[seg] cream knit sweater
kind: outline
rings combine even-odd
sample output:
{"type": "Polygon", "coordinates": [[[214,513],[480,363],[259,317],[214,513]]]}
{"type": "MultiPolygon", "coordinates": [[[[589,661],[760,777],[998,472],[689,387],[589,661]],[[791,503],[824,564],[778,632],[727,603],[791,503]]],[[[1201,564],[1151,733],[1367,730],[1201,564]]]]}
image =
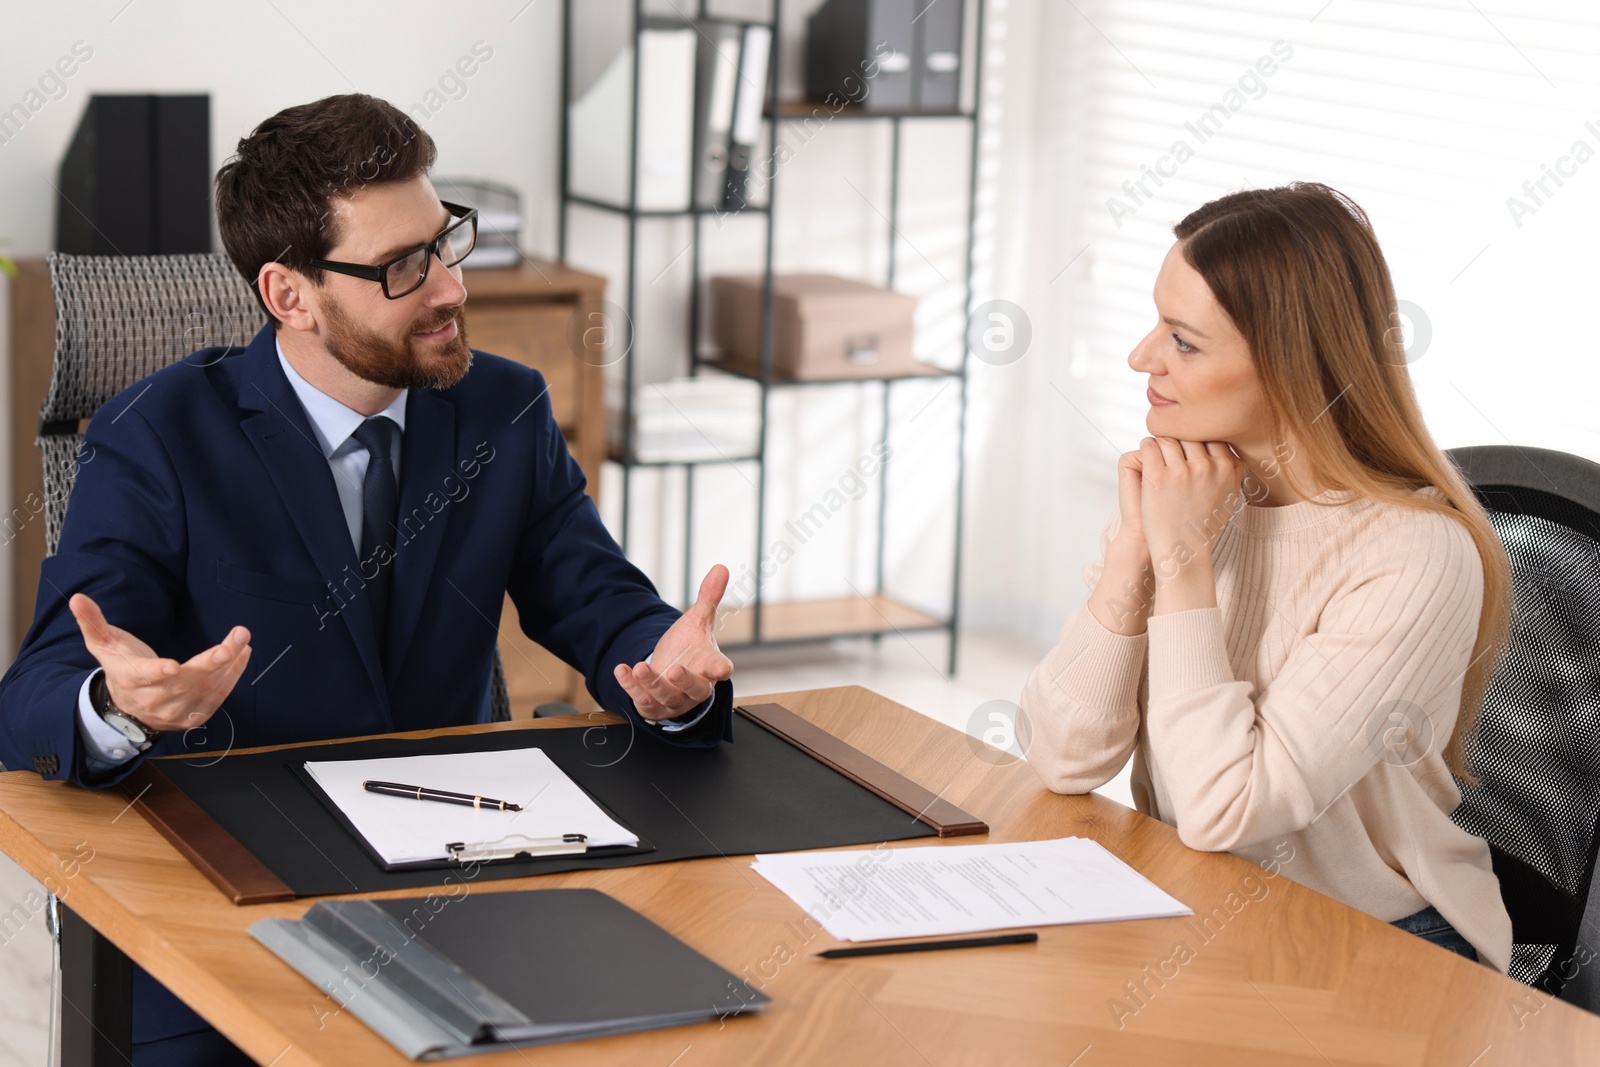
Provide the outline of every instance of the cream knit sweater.
{"type": "MultiPolygon", "coordinates": [[[[1219,607],[1151,616],[1146,634],[1127,638],[1109,631],[1084,607],[1065,619],[1057,644],[1025,683],[1021,706],[1033,733],[1026,757],[1050,790],[1087,793],[1114,777],[1133,756],[1132,789],[1138,809],[1175,827],[1184,843],[1199,850],[1228,851],[1253,862],[1276,861],[1282,874],[1383,921],[1396,920],[1433,904],[1489,964],[1504,973],[1511,957],[1511,929],[1485,842],[1449,820],[1461,797],[1441,754],[1457,718],[1463,676],[1471,655],[1483,593],[1480,557],[1466,528],[1449,516],[1327,492],[1313,501],[1271,508],[1242,506],[1212,546],[1219,607]]],[[[1100,567],[1085,571],[1093,588],[1100,567]]]]}

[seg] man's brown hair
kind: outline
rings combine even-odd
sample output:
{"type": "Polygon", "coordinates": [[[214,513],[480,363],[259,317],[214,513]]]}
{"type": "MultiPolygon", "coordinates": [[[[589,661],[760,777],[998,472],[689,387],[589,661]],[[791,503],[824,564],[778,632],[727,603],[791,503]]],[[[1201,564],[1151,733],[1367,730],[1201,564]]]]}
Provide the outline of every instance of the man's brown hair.
{"type": "MultiPolygon", "coordinates": [[[[262,265],[277,261],[320,283],[322,271],[311,266],[339,242],[341,213],[337,202],[365,185],[408,181],[428,173],[437,157],[434,142],[410,117],[382,99],[359,93],[333,96],[283,110],[262,122],[252,133],[239,141],[235,155],[218,170],[215,185],[219,228],[225,250],[266,311],[257,280],[262,265]]],[[[267,311],[275,328],[279,321],[267,311]]]]}

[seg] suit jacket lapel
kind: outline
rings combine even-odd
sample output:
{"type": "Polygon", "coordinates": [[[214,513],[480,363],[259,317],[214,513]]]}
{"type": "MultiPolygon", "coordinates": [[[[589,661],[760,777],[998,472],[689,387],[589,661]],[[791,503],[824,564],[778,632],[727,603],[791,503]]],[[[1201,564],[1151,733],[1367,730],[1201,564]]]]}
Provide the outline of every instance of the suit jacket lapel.
{"type": "Polygon", "coordinates": [[[389,680],[396,679],[420,620],[450,517],[456,505],[450,498],[446,479],[452,475],[456,462],[455,406],[430,392],[412,391],[407,404],[405,437],[401,450],[399,500],[385,658],[389,680]]]}
{"type": "Polygon", "coordinates": [[[313,433],[305,412],[278,363],[274,338],[270,325],[255,337],[242,359],[239,406],[251,414],[240,423],[265,466],[323,580],[331,586],[323,610],[337,614],[349,630],[386,717],[393,721],[371,614],[364,599],[347,591],[361,588],[358,560],[328,463],[313,433]]]}

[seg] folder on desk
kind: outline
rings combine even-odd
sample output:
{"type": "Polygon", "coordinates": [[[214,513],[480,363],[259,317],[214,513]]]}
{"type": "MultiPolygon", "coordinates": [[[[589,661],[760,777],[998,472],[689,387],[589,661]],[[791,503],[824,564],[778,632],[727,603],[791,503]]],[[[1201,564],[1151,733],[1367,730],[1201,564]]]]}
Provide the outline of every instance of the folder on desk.
{"type": "Polygon", "coordinates": [[[686,1024],[760,1010],[770,999],[622,903],[593,889],[557,889],[400,899],[322,901],[310,908],[303,920],[267,919],[250,926],[251,935],[412,1059],[434,1059],[686,1024]]]}

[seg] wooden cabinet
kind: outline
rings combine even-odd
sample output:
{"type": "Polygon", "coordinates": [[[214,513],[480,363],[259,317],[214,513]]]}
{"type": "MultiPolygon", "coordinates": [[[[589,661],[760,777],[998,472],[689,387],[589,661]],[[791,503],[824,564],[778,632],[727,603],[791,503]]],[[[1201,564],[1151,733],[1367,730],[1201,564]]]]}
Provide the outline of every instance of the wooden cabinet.
{"type": "MultiPolygon", "coordinates": [[[[468,341],[473,348],[510,358],[540,370],[547,379],[553,412],[587,478],[590,496],[597,500],[605,446],[600,334],[577,327],[601,316],[605,279],[553,263],[529,260],[517,268],[466,270],[468,341]]],[[[42,259],[20,261],[11,285],[11,498],[19,504],[5,521],[3,542],[9,551],[12,582],[12,656],[32,619],[44,551],[43,490],[40,454],[34,443],[40,407],[47,391],[54,348],[54,304],[47,265],[42,259]]],[[[526,718],[537,703],[559,700],[590,706],[580,675],[523,635],[508,597],[501,618],[501,651],[514,715],[526,718]]]]}
{"type": "MultiPolygon", "coordinates": [[[[606,451],[601,334],[581,327],[602,315],[604,278],[548,263],[528,261],[518,268],[466,271],[463,278],[469,294],[466,307],[469,345],[477,350],[491,352],[538,369],[546,377],[553,413],[588,480],[588,492],[598,505],[599,478],[606,451]]],[[[586,710],[593,706],[579,674],[525,636],[517,623],[515,606],[506,598],[501,620],[501,653],[514,717],[528,717],[536,704],[563,700],[586,710]]]]}
{"type": "Polygon", "coordinates": [[[14,657],[32,620],[40,581],[40,564],[45,554],[44,496],[41,454],[35,443],[41,407],[48,390],[54,351],[55,312],[48,267],[43,259],[21,259],[10,283],[10,428],[9,432],[12,509],[4,536],[11,578],[11,628],[8,660],[14,657]]]}

